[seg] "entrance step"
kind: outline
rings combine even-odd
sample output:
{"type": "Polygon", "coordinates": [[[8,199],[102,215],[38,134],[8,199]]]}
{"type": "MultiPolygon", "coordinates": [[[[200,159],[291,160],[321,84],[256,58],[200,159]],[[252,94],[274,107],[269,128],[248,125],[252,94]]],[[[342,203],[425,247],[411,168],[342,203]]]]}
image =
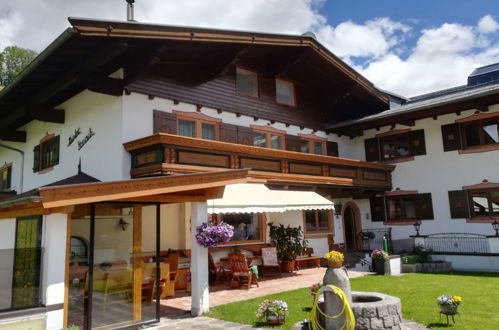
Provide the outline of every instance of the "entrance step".
{"type": "Polygon", "coordinates": [[[349,270],[367,272],[371,271],[371,259],[368,253],[357,251],[349,251],[345,253],[345,265],[349,270]]]}

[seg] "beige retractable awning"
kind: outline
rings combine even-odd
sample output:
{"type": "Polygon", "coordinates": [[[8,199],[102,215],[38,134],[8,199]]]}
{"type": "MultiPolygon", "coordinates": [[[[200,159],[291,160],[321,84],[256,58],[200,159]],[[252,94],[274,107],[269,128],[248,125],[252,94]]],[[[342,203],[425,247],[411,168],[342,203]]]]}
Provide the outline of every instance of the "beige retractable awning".
{"type": "Polygon", "coordinates": [[[334,209],[334,203],[314,192],[308,191],[271,190],[262,184],[249,184],[244,183],[240,184],[227,185],[222,198],[208,200],[208,213],[212,214],[235,213],[252,213],[275,212],[283,212],[296,210],[334,209]]]}

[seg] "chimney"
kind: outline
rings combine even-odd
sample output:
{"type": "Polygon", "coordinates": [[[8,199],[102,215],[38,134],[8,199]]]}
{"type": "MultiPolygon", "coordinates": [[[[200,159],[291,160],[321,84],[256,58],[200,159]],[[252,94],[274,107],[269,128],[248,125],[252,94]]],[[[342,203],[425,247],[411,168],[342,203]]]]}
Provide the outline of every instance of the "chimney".
{"type": "Polygon", "coordinates": [[[133,5],[135,1],[136,0],[126,0],[127,4],[127,21],[134,21],[134,10],[133,5]]]}

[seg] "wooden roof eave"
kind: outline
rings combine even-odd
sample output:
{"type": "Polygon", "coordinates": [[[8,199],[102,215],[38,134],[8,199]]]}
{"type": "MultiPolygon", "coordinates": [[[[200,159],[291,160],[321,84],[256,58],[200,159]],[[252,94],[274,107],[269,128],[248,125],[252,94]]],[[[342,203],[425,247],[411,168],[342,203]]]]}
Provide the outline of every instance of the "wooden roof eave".
{"type": "MultiPolygon", "coordinates": [[[[139,179],[111,182],[104,182],[67,186],[45,187],[39,189],[39,193],[42,199],[43,208],[50,208],[109,201],[140,199],[149,196],[159,196],[172,193],[180,193],[200,189],[206,189],[225,186],[229,184],[242,183],[248,182],[248,170],[227,170],[216,172],[168,176],[164,177],[139,179]]],[[[163,202],[162,198],[158,197],[157,202],[163,202]]],[[[206,199],[212,198],[208,193],[206,199]]],[[[151,197],[150,202],[155,200],[151,197]]],[[[198,198],[193,201],[200,201],[198,198]]]]}
{"type": "Polygon", "coordinates": [[[70,24],[83,36],[94,36],[124,38],[156,39],[206,42],[229,43],[237,43],[255,45],[293,46],[298,47],[309,47],[365,89],[370,94],[385,104],[388,104],[389,100],[388,96],[376,89],[371,82],[350,67],[312,37],[306,36],[282,35],[274,34],[201,28],[172,26],[139,23],[133,22],[103,21],[90,20],[77,18],[69,18],[70,24]]]}

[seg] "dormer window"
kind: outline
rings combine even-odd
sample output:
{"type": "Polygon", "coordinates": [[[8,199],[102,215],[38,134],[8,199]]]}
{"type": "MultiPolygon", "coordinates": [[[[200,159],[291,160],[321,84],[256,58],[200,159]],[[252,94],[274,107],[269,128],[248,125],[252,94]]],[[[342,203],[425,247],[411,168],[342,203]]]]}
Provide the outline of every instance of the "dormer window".
{"type": "Polygon", "coordinates": [[[238,94],[247,95],[255,97],[259,97],[258,84],[258,75],[256,72],[238,67],[236,69],[236,90],[238,94]]]}
{"type": "Polygon", "coordinates": [[[279,103],[291,106],[296,106],[295,87],[295,86],[294,82],[289,81],[277,78],[276,79],[276,102],[279,103]]]}

